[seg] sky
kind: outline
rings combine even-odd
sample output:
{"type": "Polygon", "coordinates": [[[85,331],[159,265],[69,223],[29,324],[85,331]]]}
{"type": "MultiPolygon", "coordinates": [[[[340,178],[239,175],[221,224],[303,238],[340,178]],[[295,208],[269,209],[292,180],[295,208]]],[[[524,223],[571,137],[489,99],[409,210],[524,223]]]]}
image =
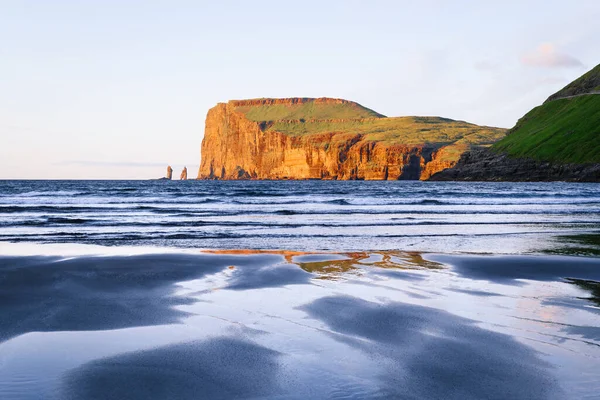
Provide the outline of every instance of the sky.
{"type": "Polygon", "coordinates": [[[350,99],[388,116],[433,115],[510,129],[518,119],[549,96],[600,62],[600,2],[596,0],[544,1],[385,1],[381,0],[227,1],[132,1],[0,0],[0,179],[147,179],[165,176],[166,165],[172,165],[177,176],[185,164],[191,178],[197,174],[206,113],[213,105],[232,99],[268,97],[332,97],[350,99]]]}

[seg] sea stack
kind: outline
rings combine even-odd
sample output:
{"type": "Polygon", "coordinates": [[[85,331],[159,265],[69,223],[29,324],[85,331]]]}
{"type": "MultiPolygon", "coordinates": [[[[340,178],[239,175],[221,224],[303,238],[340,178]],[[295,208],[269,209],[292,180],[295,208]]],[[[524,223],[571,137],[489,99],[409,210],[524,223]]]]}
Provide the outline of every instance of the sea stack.
{"type": "Polygon", "coordinates": [[[166,179],[171,180],[172,178],[172,176],[173,170],[171,166],[168,166],[167,169],[166,179]]]}
{"type": "Polygon", "coordinates": [[[234,100],[216,105],[208,112],[201,152],[201,163],[198,179],[242,180],[247,179],[411,180],[425,180],[435,173],[454,166],[464,152],[474,147],[490,145],[505,136],[505,129],[489,127],[438,117],[387,117],[352,101],[330,98],[293,98],[277,99],[264,98],[247,100],[234,100]]]}
{"type": "Polygon", "coordinates": [[[180,176],[180,180],[187,180],[187,167],[184,166],[183,170],[182,171],[180,176]]]}

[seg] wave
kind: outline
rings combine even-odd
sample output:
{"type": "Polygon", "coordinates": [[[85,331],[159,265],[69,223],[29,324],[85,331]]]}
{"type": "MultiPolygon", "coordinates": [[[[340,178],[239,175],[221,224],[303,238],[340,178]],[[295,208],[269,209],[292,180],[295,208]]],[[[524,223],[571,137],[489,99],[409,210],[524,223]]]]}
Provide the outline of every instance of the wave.
{"type": "Polygon", "coordinates": [[[296,215],[300,214],[299,212],[292,210],[278,210],[274,212],[275,214],[284,215],[296,215]]]}
{"type": "MultiPolygon", "coordinates": [[[[145,240],[155,242],[165,240],[181,240],[231,239],[252,238],[250,239],[271,240],[279,238],[307,239],[306,235],[301,233],[266,233],[258,236],[253,233],[239,233],[179,232],[173,233],[161,232],[133,233],[129,232],[120,234],[100,233],[57,232],[49,233],[22,235],[0,235],[0,240],[13,242],[28,241],[67,242],[71,240],[82,240],[100,243],[111,241],[117,242],[145,240]]],[[[467,232],[436,233],[406,234],[366,234],[362,233],[348,234],[339,233],[323,234],[311,234],[309,239],[329,238],[345,239],[358,238],[379,238],[383,239],[416,238],[474,237],[497,237],[539,235],[552,235],[563,234],[562,230],[543,230],[545,231],[524,232],[520,231],[496,233],[492,232],[471,233],[467,232]]]]}
{"type": "Polygon", "coordinates": [[[47,220],[48,223],[55,224],[83,224],[90,221],[91,220],[80,218],[73,218],[53,217],[49,217],[47,220]]]}
{"type": "Polygon", "coordinates": [[[108,218],[112,215],[120,216],[124,215],[131,216],[142,215],[143,211],[154,214],[178,217],[266,215],[399,215],[405,214],[424,215],[479,215],[483,214],[500,215],[600,215],[600,207],[587,205],[581,208],[574,204],[569,207],[522,207],[521,204],[518,208],[502,207],[482,207],[476,208],[460,205],[454,205],[454,207],[424,208],[403,204],[392,207],[369,207],[363,206],[336,208],[318,207],[275,208],[271,209],[260,206],[242,209],[232,207],[190,208],[185,206],[179,207],[162,207],[151,205],[125,204],[121,207],[115,206],[66,206],[60,205],[52,206],[48,205],[20,206],[0,206],[0,220],[3,214],[22,215],[42,214],[46,215],[53,214],[76,216],[83,214],[101,215],[108,218]]]}
{"type": "Polygon", "coordinates": [[[0,194],[0,197],[9,197],[28,198],[51,197],[76,196],[85,193],[80,191],[73,191],[49,190],[47,191],[30,191],[24,192],[4,193],[0,194]]]}
{"type": "Polygon", "coordinates": [[[9,214],[13,213],[34,212],[43,212],[62,213],[85,212],[97,211],[106,210],[107,208],[98,207],[78,206],[56,206],[34,205],[32,206],[25,205],[21,206],[0,206],[0,214],[5,213],[9,214]]]}
{"type": "Polygon", "coordinates": [[[0,226],[12,227],[21,226],[47,226],[69,224],[74,224],[76,225],[88,223],[91,220],[80,218],[72,218],[52,217],[42,219],[32,219],[23,221],[11,222],[8,223],[0,220],[0,226]]]}
{"type": "Polygon", "coordinates": [[[464,236],[476,237],[499,231],[520,232],[497,235],[551,234],[600,230],[600,185],[552,184],[423,183],[333,182],[200,182],[166,185],[150,182],[14,182],[2,187],[0,198],[0,240],[107,244],[119,246],[129,244],[169,245],[169,240],[187,246],[208,246],[221,240],[225,243],[243,242],[250,247],[275,246],[286,241],[313,246],[345,247],[346,239],[360,244],[369,242],[386,247],[402,247],[403,238],[437,237],[464,236]]]}
{"type": "Polygon", "coordinates": [[[352,205],[351,203],[344,199],[337,199],[333,200],[323,201],[322,203],[328,204],[345,205],[352,205]]]}
{"type": "Polygon", "coordinates": [[[168,205],[179,205],[184,206],[210,204],[231,204],[253,206],[314,204],[337,205],[361,207],[376,206],[423,206],[432,205],[465,206],[538,206],[544,205],[551,206],[600,206],[600,198],[574,198],[561,200],[541,199],[537,201],[533,198],[526,201],[522,201],[506,199],[474,198],[453,199],[449,198],[436,199],[388,198],[356,197],[351,200],[341,199],[324,200],[317,197],[313,198],[270,201],[262,199],[232,197],[189,199],[183,200],[179,198],[172,199],[140,198],[131,197],[131,200],[102,201],[101,204],[112,205],[128,205],[132,204],[153,206],[168,205]]]}
{"type": "Polygon", "coordinates": [[[413,204],[432,205],[439,205],[452,204],[450,203],[441,201],[433,199],[423,199],[413,204]]]}
{"type": "Polygon", "coordinates": [[[245,220],[223,221],[218,220],[214,221],[183,221],[179,220],[155,222],[127,222],[75,219],[55,222],[41,221],[24,221],[6,225],[0,222],[0,226],[18,227],[23,226],[52,226],[68,224],[86,224],[88,228],[106,227],[125,228],[148,227],[177,228],[200,228],[213,227],[260,228],[309,228],[313,227],[334,228],[360,228],[395,227],[442,226],[446,227],[457,226],[561,226],[568,227],[574,225],[595,227],[597,224],[577,220],[556,222],[552,221],[542,221],[522,220],[505,222],[501,221],[419,221],[414,219],[407,221],[397,218],[389,222],[380,221],[376,222],[334,222],[330,223],[310,222],[296,222],[292,223],[281,221],[258,222],[245,220]]]}
{"type": "Polygon", "coordinates": [[[121,192],[136,192],[140,190],[139,188],[132,188],[126,187],[128,188],[109,189],[106,191],[111,191],[111,190],[118,193],[121,192]]]}

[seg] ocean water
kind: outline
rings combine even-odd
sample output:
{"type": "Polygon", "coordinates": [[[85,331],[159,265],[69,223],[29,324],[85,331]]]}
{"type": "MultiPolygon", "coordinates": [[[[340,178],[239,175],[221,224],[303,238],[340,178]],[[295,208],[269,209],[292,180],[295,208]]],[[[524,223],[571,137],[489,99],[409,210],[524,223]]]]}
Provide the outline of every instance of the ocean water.
{"type": "Polygon", "coordinates": [[[345,251],[356,250],[404,250],[448,252],[524,253],[545,251],[569,241],[555,237],[600,232],[600,185],[563,183],[485,183],[386,181],[382,182],[261,181],[0,181],[0,242],[79,243],[113,246],[132,245],[219,249],[268,249],[345,251]]]}
{"type": "Polygon", "coordinates": [[[600,398],[600,184],[551,183],[357,182],[52,181],[0,181],[0,400],[141,399],[569,399],[600,398]]]}

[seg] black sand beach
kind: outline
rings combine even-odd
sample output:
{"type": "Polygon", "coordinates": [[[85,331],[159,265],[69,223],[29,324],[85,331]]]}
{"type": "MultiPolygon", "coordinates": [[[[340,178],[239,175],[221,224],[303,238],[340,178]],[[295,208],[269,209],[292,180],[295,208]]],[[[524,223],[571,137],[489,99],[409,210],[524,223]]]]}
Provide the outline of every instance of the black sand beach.
{"type": "Polygon", "coordinates": [[[580,283],[600,280],[600,259],[550,256],[469,256],[387,252],[333,254],[247,253],[222,254],[190,252],[120,256],[13,256],[0,258],[1,328],[0,397],[5,398],[105,399],[288,398],[509,398],[513,399],[578,398],[596,393],[600,338],[597,288],[580,283]]]}

